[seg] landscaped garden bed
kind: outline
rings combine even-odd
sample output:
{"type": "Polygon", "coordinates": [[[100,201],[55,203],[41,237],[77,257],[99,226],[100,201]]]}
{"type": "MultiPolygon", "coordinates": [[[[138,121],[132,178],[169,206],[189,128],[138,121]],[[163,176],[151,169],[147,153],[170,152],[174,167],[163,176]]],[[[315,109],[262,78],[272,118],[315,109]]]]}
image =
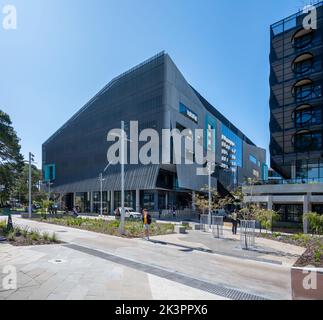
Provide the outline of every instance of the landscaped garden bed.
{"type": "MultiPolygon", "coordinates": [[[[84,230],[115,236],[120,236],[119,229],[120,224],[120,220],[108,221],[100,219],[79,218],[67,217],[57,218],[47,217],[46,219],[44,218],[35,219],[38,221],[63,226],[84,230]]],[[[125,222],[125,233],[122,237],[133,238],[139,238],[144,237],[144,232],[143,223],[140,221],[132,221],[130,220],[125,222]]],[[[154,236],[165,235],[174,233],[174,224],[156,223],[152,223],[150,227],[150,236],[154,236]]]]}
{"type": "Polygon", "coordinates": [[[41,233],[36,230],[33,230],[27,227],[14,226],[8,230],[7,223],[4,221],[0,221],[0,237],[4,237],[9,244],[16,246],[24,246],[43,245],[58,244],[60,242],[55,234],[41,233]]]}
{"type": "Polygon", "coordinates": [[[311,266],[319,268],[323,268],[323,237],[301,234],[288,235],[284,234],[276,233],[263,233],[258,235],[259,236],[268,239],[285,243],[302,247],[306,248],[305,252],[299,259],[296,263],[294,267],[304,267],[311,266]]]}

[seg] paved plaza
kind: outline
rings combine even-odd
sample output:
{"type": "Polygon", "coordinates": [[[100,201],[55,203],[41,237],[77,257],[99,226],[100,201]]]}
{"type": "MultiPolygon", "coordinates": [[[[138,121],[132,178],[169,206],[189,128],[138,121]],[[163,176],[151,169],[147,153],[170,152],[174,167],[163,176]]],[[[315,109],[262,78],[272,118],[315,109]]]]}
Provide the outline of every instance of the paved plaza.
{"type": "MultiPolygon", "coordinates": [[[[225,231],[226,240],[216,240],[209,234],[193,230],[184,235],[172,235],[155,237],[149,242],[139,239],[125,239],[91,232],[26,220],[14,216],[14,223],[23,226],[27,226],[45,232],[55,232],[63,243],[57,245],[26,247],[14,247],[8,244],[0,243],[0,271],[7,265],[16,266],[18,274],[18,290],[6,290],[0,287],[0,299],[111,299],[149,299],[191,300],[208,299],[212,300],[227,299],[291,299],[290,278],[290,268],[304,250],[294,246],[286,245],[263,239],[257,240],[257,250],[249,252],[240,249],[238,238],[230,235],[229,229],[225,231]]],[[[0,272],[0,285],[5,274],[0,272]]]]}

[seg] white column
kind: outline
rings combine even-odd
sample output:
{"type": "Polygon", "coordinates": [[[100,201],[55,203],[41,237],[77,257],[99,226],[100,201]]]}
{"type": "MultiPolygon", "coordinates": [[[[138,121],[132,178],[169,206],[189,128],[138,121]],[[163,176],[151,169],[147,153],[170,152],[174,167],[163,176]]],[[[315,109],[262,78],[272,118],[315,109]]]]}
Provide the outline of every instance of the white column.
{"type": "Polygon", "coordinates": [[[110,212],[113,216],[114,212],[114,191],[111,191],[110,204],[110,211],[112,212],[110,212]]]}
{"type": "Polygon", "coordinates": [[[273,196],[269,196],[268,199],[268,205],[267,209],[269,210],[273,210],[273,196]]]}
{"type": "MultiPolygon", "coordinates": [[[[304,196],[304,204],[303,211],[304,215],[309,212],[310,212],[310,194],[308,194],[304,196]]],[[[307,219],[304,219],[303,224],[303,230],[304,234],[308,234],[308,223],[307,219]]]]}
{"type": "Polygon", "coordinates": [[[93,213],[93,192],[89,192],[90,200],[90,212],[93,213]]]}
{"type": "Polygon", "coordinates": [[[138,188],[136,191],[136,212],[140,212],[140,191],[138,188]]]}
{"type": "Polygon", "coordinates": [[[194,190],[192,193],[192,210],[194,210],[195,212],[196,208],[196,193],[194,190]]]}
{"type": "Polygon", "coordinates": [[[309,212],[309,196],[308,194],[304,196],[304,200],[303,213],[305,214],[309,212]]]}
{"type": "Polygon", "coordinates": [[[168,209],[168,196],[169,196],[167,191],[166,190],[165,203],[165,207],[167,211],[168,209]]]}
{"type": "Polygon", "coordinates": [[[296,179],[296,164],[294,161],[291,167],[291,174],[292,180],[296,179]]]}

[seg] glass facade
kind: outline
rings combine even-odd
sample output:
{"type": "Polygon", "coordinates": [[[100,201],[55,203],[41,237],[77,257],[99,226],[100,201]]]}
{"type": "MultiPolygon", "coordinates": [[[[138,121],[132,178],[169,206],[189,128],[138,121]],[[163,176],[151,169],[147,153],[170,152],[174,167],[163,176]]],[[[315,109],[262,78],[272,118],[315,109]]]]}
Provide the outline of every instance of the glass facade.
{"type": "Polygon", "coordinates": [[[303,205],[293,204],[275,204],[273,207],[274,211],[278,213],[280,217],[280,221],[284,222],[297,223],[302,223],[303,219],[303,205]]]}
{"type": "Polygon", "coordinates": [[[153,211],[155,208],[155,192],[153,191],[144,191],[142,192],[141,193],[141,203],[142,207],[148,210],[153,211]]]}
{"type": "Polygon", "coordinates": [[[313,204],[312,207],[312,212],[313,212],[323,215],[323,204],[313,204]]]}
{"type": "MultiPolygon", "coordinates": [[[[93,192],[93,196],[92,194],[93,200],[93,211],[97,213],[99,213],[101,209],[101,196],[100,192],[93,192]]],[[[109,211],[109,205],[110,203],[108,201],[108,194],[105,190],[103,193],[102,191],[102,204],[103,212],[105,212],[105,213],[109,211]]]]}
{"type": "Polygon", "coordinates": [[[236,166],[241,167],[243,167],[243,143],[241,138],[240,138],[228,128],[224,125],[222,123],[222,135],[228,139],[233,142],[235,151],[235,157],[234,161],[236,166]]]}
{"type": "Polygon", "coordinates": [[[263,164],[262,167],[262,179],[263,181],[267,181],[269,177],[269,169],[267,164],[263,164]]]}
{"type": "MultiPolygon", "coordinates": [[[[125,191],[125,200],[124,198],[125,207],[130,208],[136,209],[136,191],[125,191]]],[[[114,207],[116,208],[121,207],[121,192],[119,191],[115,191],[114,194],[114,207]]]]}
{"type": "Polygon", "coordinates": [[[318,160],[316,161],[308,161],[305,160],[301,161],[297,161],[296,164],[296,180],[301,183],[316,182],[318,182],[323,183],[323,161],[318,160]]]}
{"type": "MultiPolygon", "coordinates": [[[[272,169],[276,171],[286,180],[295,180],[294,160],[302,160],[322,158],[321,152],[323,147],[322,114],[322,101],[323,97],[322,84],[322,26],[323,10],[322,1],[314,5],[317,9],[317,28],[305,28],[303,22],[305,15],[302,11],[290,17],[272,25],[270,61],[270,127],[271,135],[270,148],[272,169]],[[293,31],[286,26],[289,21],[293,21],[293,31]]],[[[317,169],[312,173],[298,167],[297,178],[305,176],[304,183],[313,176],[317,176],[317,169]]]]}
{"type": "Polygon", "coordinates": [[[320,131],[316,132],[314,132],[307,130],[302,130],[295,134],[293,143],[296,150],[301,152],[304,151],[310,151],[321,150],[322,148],[322,134],[320,131]]]}
{"type": "Polygon", "coordinates": [[[295,110],[293,117],[295,122],[295,126],[299,128],[302,127],[310,125],[318,125],[322,124],[322,112],[321,108],[314,108],[310,105],[303,105],[295,110]]]}
{"type": "Polygon", "coordinates": [[[80,213],[83,213],[90,212],[90,193],[76,193],[75,196],[75,207],[77,207],[80,213]]]}
{"type": "MultiPolygon", "coordinates": [[[[125,207],[136,209],[136,192],[134,191],[125,191],[125,207]]],[[[116,191],[114,194],[114,207],[116,208],[121,207],[121,193],[120,191],[116,191]]]]}
{"type": "Polygon", "coordinates": [[[257,157],[255,157],[252,155],[250,155],[249,158],[250,162],[251,162],[256,165],[258,164],[258,162],[256,158],[257,157]]]}

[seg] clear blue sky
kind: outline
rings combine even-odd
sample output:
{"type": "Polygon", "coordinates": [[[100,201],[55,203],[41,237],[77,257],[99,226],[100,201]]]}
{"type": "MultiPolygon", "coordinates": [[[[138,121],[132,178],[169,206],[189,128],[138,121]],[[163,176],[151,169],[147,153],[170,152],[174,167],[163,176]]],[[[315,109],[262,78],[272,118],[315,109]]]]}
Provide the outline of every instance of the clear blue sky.
{"type": "Polygon", "coordinates": [[[0,0],[0,108],[10,114],[22,144],[22,152],[26,157],[29,150],[36,154],[36,160],[41,166],[41,144],[106,84],[114,77],[162,50],[168,52],[188,81],[195,87],[217,108],[258,145],[268,149],[269,139],[269,25],[299,10],[307,3],[300,0],[233,0],[229,1],[209,0],[7,0],[0,0]],[[2,26],[2,9],[5,4],[13,4],[17,7],[18,27],[17,31],[3,31],[2,26]]]}

